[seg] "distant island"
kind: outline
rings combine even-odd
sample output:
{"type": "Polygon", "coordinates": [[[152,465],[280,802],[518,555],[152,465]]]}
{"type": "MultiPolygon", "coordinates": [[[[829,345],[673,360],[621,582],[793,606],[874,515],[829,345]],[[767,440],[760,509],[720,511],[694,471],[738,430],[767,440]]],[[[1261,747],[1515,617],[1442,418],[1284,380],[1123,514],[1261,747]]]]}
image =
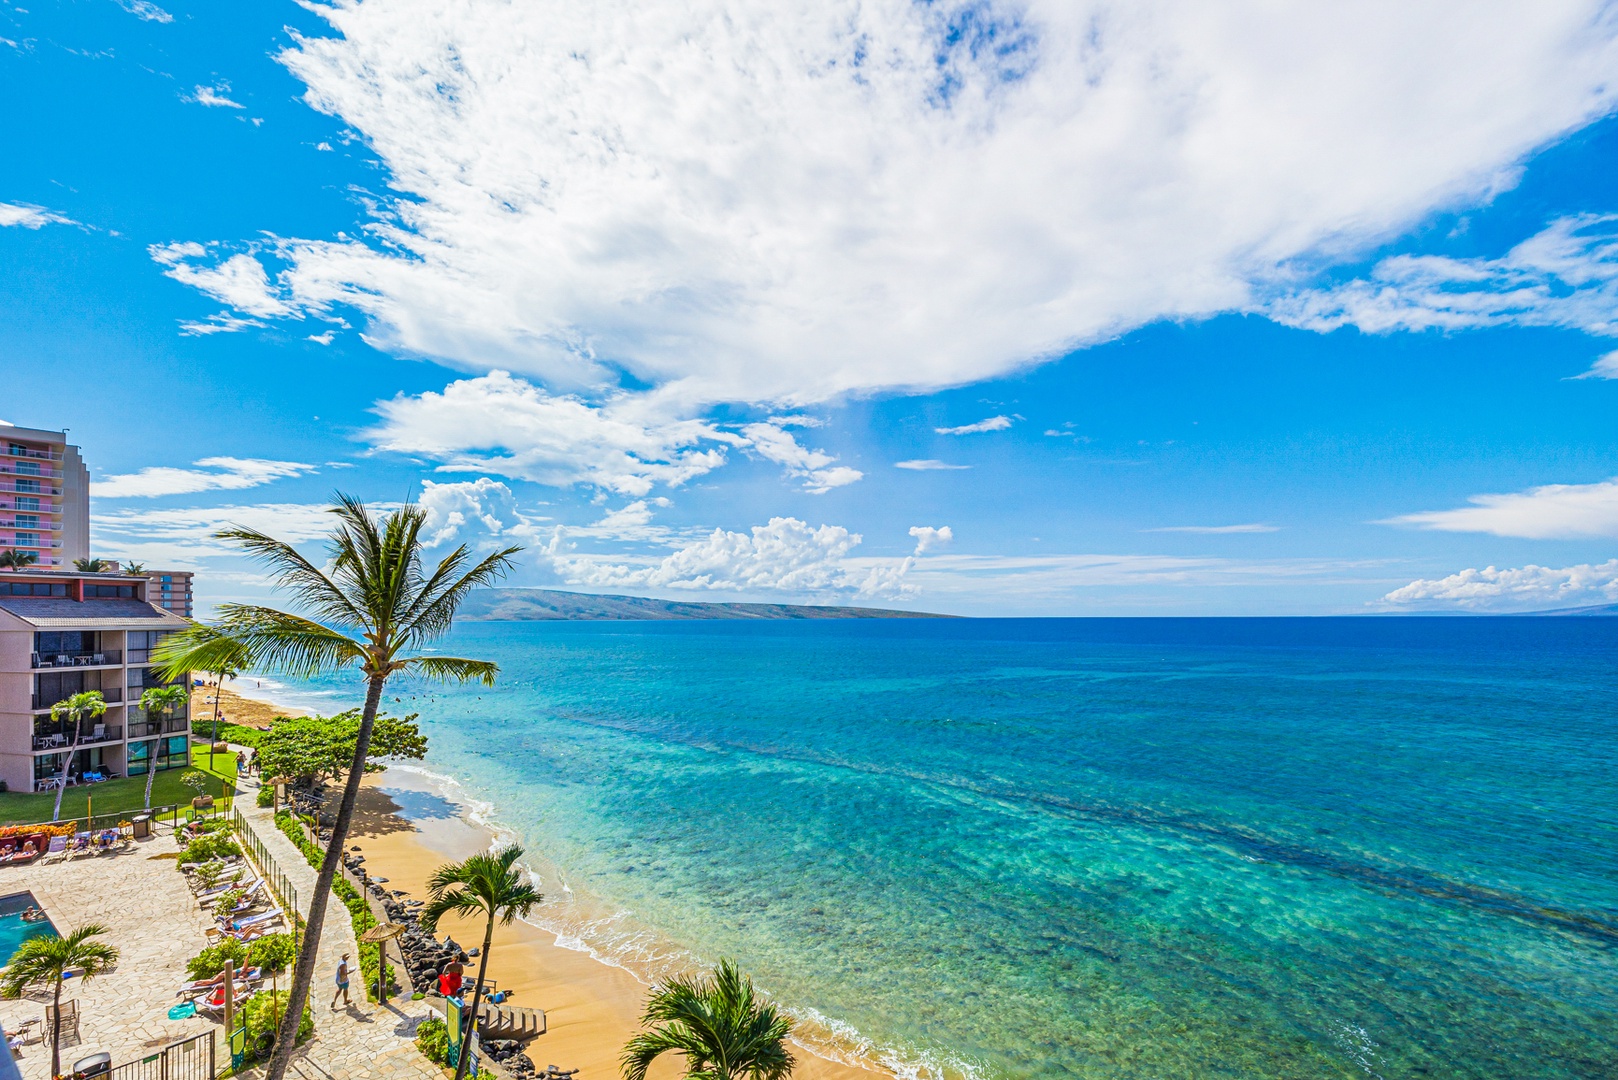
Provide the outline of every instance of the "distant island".
{"type": "Polygon", "coordinates": [[[1542,616],[1618,616],[1618,603],[1567,608],[1553,609],[1530,612],[1527,614],[1542,616]]]}
{"type": "Polygon", "coordinates": [[[955,618],[948,615],[866,607],[744,603],[679,602],[632,596],[586,594],[538,588],[506,588],[473,590],[458,611],[458,619],[470,621],[651,620],[794,620],[955,618]]]}

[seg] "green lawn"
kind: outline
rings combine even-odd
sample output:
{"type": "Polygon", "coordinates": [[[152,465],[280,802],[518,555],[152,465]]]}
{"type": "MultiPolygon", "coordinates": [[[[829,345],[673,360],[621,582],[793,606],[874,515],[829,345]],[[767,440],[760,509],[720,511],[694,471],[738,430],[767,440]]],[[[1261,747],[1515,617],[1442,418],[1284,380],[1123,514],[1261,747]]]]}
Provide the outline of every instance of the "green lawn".
{"type": "MultiPolygon", "coordinates": [[[[144,807],[145,775],[91,785],[69,786],[63,796],[62,819],[85,816],[87,800],[92,800],[91,808],[96,815],[139,811],[144,807]]],[[[29,824],[50,821],[55,798],[54,791],[32,794],[0,792],[0,824],[29,824]]],[[[209,775],[208,793],[223,807],[229,807],[228,797],[220,803],[222,792],[228,792],[236,774],[234,754],[215,754],[211,770],[206,745],[192,747],[192,763],[195,768],[209,775]]],[[[179,780],[188,770],[175,768],[158,772],[153,782],[152,805],[189,804],[196,792],[179,780]]]]}

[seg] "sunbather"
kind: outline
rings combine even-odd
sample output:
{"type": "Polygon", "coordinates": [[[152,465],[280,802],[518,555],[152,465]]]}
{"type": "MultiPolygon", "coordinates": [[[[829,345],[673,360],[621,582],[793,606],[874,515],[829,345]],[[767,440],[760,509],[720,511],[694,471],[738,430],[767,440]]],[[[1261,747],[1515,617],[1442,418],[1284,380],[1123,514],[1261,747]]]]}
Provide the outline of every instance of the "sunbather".
{"type": "MultiPolygon", "coordinates": [[[[201,993],[218,990],[219,1001],[223,1001],[222,990],[225,974],[222,969],[213,978],[186,983],[177,992],[177,996],[191,996],[201,993]]],[[[233,988],[261,981],[263,969],[256,967],[233,973],[233,988]]]]}

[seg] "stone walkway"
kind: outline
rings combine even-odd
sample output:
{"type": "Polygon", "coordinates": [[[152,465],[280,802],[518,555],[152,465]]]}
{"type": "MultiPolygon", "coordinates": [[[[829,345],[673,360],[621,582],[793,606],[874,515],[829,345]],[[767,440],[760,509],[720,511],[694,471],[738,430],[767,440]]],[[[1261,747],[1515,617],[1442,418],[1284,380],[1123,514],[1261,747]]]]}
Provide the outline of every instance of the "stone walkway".
{"type": "MultiPolygon", "coordinates": [[[[316,1033],[296,1055],[288,1074],[310,1080],[443,1080],[444,1072],[422,1056],[413,1043],[416,1026],[433,1013],[425,1003],[391,998],[385,1007],[367,1001],[360,979],[357,945],[348,911],[334,895],[328,902],[310,1000],[316,1033]],[[349,1007],[330,1009],[337,960],[346,951],[353,966],[349,1007]]],[[[296,890],[305,916],[313,893],[318,872],[276,826],[270,809],[251,806],[257,785],[250,779],[241,780],[244,796],[237,804],[270,854],[296,890]]],[[[255,1079],[264,1076],[262,1067],[241,1073],[255,1079]]]]}

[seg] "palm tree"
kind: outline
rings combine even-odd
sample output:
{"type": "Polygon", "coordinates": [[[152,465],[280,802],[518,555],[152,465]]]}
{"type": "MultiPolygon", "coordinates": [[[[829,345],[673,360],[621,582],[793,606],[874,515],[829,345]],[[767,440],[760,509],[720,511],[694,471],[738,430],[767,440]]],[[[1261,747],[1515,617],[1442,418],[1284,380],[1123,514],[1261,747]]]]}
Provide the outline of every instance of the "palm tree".
{"type": "Polygon", "coordinates": [[[17,999],[27,985],[48,980],[53,984],[53,1015],[59,1019],[51,1027],[51,1076],[60,1076],[59,1036],[61,993],[64,974],[68,969],[83,968],[83,974],[77,977],[87,981],[106,972],[120,959],[117,947],[88,939],[108,933],[108,928],[98,923],[79,927],[66,937],[42,936],[27,939],[12,958],[0,979],[0,996],[17,999]]]}
{"type": "Polygon", "coordinates": [[[93,573],[100,573],[107,569],[108,565],[107,561],[100,558],[87,558],[74,559],[74,568],[80,572],[93,573]]]}
{"type": "Polygon", "coordinates": [[[87,716],[94,718],[105,714],[107,706],[101,692],[97,690],[80,692],[54,704],[50,710],[53,723],[61,724],[65,718],[73,718],[74,732],[59,779],[52,821],[59,820],[62,801],[68,774],[71,768],[81,732],[83,719],[87,716]]]}
{"type": "Polygon", "coordinates": [[[125,562],[122,572],[127,575],[134,576],[144,576],[147,572],[144,564],[133,561],[125,562]]]}
{"type": "MultiPolygon", "coordinates": [[[[165,718],[187,703],[189,695],[185,687],[178,683],[160,687],[150,687],[144,690],[140,699],[140,706],[149,716],[154,712],[165,718]]],[[[151,805],[151,796],[156,768],[156,755],[149,752],[144,801],[144,806],[149,809],[151,805]]]]}
{"type": "Polygon", "coordinates": [[[214,676],[215,686],[212,730],[209,745],[209,770],[213,768],[214,745],[218,742],[218,733],[221,716],[221,700],[224,681],[234,678],[251,663],[251,657],[244,644],[212,628],[199,628],[196,637],[208,636],[213,664],[206,670],[214,676]]]}
{"type": "Polygon", "coordinates": [[[388,677],[403,671],[434,679],[493,683],[499,667],[491,662],[440,656],[410,655],[449,631],[455,611],[471,589],[490,584],[510,568],[518,547],[506,548],[477,560],[463,544],[426,574],[422,565],[420,533],[427,514],[414,504],[375,519],[359,500],[339,494],[332,512],[339,521],[328,541],[328,571],[319,570],[291,545],[253,529],[229,527],[215,536],[235,543],[270,566],[280,587],[289,591],[307,616],[256,605],[223,604],[214,626],[195,626],[167,637],[154,656],[167,678],[224,667],[239,646],[253,667],[275,670],[299,679],[351,668],[365,679],[366,694],[352,762],[311,901],[310,915],[267,1075],[268,1080],[283,1080],[294,1047],[297,1023],[307,1002],[330,891],[349,831],[378,708],[388,677]]]}
{"type": "Polygon", "coordinates": [[[0,552],[0,569],[22,570],[38,561],[38,555],[33,552],[12,549],[0,552]]]}
{"type": "Polygon", "coordinates": [[[686,1054],[686,1077],[690,1080],[780,1080],[790,1074],[795,1062],[785,1045],[792,1026],[773,1006],[757,1001],[751,980],[741,975],[733,961],[724,960],[711,976],[679,978],[650,993],[642,1022],[646,1029],[629,1041],[622,1056],[623,1080],[644,1080],[651,1063],[664,1052],[675,1051],[686,1054]]]}
{"type": "MultiPolygon", "coordinates": [[[[439,917],[452,911],[468,918],[481,914],[487,918],[472,1006],[461,1038],[464,1047],[481,1009],[483,983],[487,969],[496,919],[508,926],[516,917],[526,917],[532,907],[542,899],[524,872],[514,867],[523,853],[519,846],[509,845],[495,852],[476,854],[463,862],[442,865],[429,880],[430,898],[420,917],[420,924],[429,933],[436,933],[439,917]]],[[[457,1062],[455,1080],[463,1080],[471,1056],[463,1050],[457,1062]]]]}

